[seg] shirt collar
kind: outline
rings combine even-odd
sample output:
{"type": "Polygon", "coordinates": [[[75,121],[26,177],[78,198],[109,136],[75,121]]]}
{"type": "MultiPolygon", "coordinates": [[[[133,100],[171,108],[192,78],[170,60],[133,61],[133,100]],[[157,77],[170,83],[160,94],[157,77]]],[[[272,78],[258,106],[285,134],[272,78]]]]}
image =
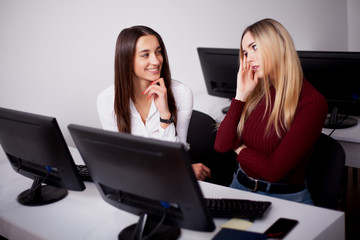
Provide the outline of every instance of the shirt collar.
{"type": "MultiPolygon", "coordinates": [[[[141,117],[135,106],[135,105],[132,100],[131,98],[130,101],[130,113],[133,117],[141,119],[141,117]]],[[[157,112],[157,108],[156,107],[153,98],[152,101],[148,116],[149,119],[153,114],[155,114],[157,112]]]]}

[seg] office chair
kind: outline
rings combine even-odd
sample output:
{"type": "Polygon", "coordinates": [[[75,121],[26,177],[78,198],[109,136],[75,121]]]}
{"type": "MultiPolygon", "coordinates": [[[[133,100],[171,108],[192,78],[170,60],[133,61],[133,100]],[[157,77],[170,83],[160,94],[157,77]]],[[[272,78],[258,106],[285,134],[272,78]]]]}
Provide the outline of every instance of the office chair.
{"type": "Polygon", "coordinates": [[[228,153],[217,153],[214,149],[214,145],[216,134],[216,122],[213,118],[206,114],[196,110],[193,110],[188,130],[187,141],[190,145],[189,153],[192,163],[202,163],[211,169],[211,179],[207,179],[206,181],[217,184],[225,186],[229,186],[232,180],[234,172],[236,168],[236,155],[233,151],[228,153]]]}
{"type": "Polygon", "coordinates": [[[314,205],[332,209],[338,209],[339,203],[341,199],[341,194],[345,173],[345,152],[340,144],[334,139],[329,136],[322,133],[314,146],[313,155],[307,167],[306,179],[308,188],[313,200],[314,205]]]}

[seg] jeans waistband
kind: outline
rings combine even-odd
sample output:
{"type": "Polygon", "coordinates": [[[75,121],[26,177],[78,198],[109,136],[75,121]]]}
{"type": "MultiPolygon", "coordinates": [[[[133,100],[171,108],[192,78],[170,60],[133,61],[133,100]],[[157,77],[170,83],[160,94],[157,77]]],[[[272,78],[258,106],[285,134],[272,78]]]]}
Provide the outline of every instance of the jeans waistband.
{"type": "Polygon", "coordinates": [[[248,176],[243,172],[241,168],[239,168],[236,174],[238,182],[250,190],[254,192],[259,191],[278,194],[287,194],[299,192],[305,189],[306,187],[305,183],[297,184],[289,184],[275,183],[271,183],[256,179],[252,178],[248,176]]]}

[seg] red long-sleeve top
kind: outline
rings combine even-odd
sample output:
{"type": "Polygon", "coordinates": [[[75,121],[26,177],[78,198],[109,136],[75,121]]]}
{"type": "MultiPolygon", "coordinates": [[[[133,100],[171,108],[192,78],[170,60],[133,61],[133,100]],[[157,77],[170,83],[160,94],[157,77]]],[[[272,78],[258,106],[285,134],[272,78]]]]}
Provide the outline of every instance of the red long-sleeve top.
{"type": "MultiPolygon", "coordinates": [[[[245,173],[249,176],[254,178],[271,182],[277,182],[293,184],[304,182],[306,166],[311,157],[313,146],[316,140],[320,135],[323,125],[327,115],[328,108],[326,100],[309,82],[304,79],[299,101],[295,116],[288,132],[279,139],[273,127],[266,136],[266,130],[269,114],[264,115],[265,109],[265,98],[261,100],[245,122],[241,138],[237,135],[237,128],[245,103],[233,98],[229,109],[217,132],[214,148],[219,152],[225,152],[236,149],[241,145],[245,143],[246,147],[237,155],[237,160],[245,173]]],[[[271,101],[274,102],[275,91],[273,87],[271,90],[271,101]]]]}

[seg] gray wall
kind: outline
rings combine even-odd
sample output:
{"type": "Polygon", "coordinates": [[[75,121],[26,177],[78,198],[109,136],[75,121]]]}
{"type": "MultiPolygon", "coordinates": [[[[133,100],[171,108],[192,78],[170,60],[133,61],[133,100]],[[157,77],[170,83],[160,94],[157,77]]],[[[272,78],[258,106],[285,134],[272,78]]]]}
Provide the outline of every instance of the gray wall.
{"type": "Polygon", "coordinates": [[[196,96],[206,92],[205,86],[196,49],[198,47],[216,47],[239,48],[239,39],[244,28],[251,23],[266,17],[274,18],[283,23],[292,35],[298,50],[360,51],[360,34],[358,24],[360,16],[360,3],[356,0],[270,0],[195,0],[170,1],[168,0],[138,1],[101,0],[0,0],[0,106],[52,116],[56,117],[69,144],[73,145],[67,129],[69,123],[100,127],[95,102],[98,93],[113,82],[113,67],[114,47],[117,36],[124,27],[141,24],[150,26],[161,34],[167,47],[173,77],[189,85],[196,96]]]}

